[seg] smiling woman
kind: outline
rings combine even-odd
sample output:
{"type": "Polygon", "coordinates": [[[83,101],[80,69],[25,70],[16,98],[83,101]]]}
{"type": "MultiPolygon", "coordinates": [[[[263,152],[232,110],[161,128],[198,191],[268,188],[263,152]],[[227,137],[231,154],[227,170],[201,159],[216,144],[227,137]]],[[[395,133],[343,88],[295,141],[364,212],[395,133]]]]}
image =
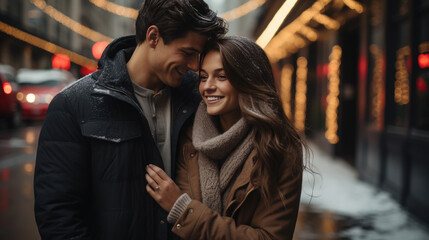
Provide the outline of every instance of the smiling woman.
{"type": "Polygon", "coordinates": [[[271,65],[263,50],[253,42],[243,37],[227,37],[214,41],[209,41],[203,53],[200,66],[199,91],[203,99],[196,113],[193,126],[189,126],[181,137],[176,166],[176,184],[158,167],[150,164],[146,169],[147,191],[162,208],[169,212],[168,221],[175,226],[172,231],[182,239],[278,239],[292,239],[298,212],[302,181],[303,162],[302,147],[306,145],[285,115],[275,88],[271,65]]]}

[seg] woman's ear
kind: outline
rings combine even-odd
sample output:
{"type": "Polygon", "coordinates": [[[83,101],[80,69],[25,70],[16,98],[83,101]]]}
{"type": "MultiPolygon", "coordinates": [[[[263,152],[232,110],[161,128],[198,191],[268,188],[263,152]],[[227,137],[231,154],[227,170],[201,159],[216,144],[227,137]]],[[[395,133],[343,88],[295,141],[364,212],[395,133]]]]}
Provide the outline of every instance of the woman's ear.
{"type": "Polygon", "coordinates": [[[150,47],[154,48],[156,47],[158,43],[160,38],[159,31],[158,27],[154,25],[151,25],[147,30],[146,36],[146,40],[148,43],[150,47]]]}

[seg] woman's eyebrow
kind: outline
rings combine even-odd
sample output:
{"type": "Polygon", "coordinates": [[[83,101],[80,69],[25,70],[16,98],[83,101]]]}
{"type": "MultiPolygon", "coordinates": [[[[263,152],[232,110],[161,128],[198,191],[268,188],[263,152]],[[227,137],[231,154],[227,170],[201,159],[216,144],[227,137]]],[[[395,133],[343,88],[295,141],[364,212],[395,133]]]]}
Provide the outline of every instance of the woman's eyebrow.
{"type": "MultiPolygon", "coordinates": [[[[219,69],[215,69],[214,72],[216,72],[216,73],[221,71],[225,71],[224,70],[223,68],[217,68],[219,69]]],[[[200,67],[200,71],[205,72],[203,73],[207,73],[207,71],[201,68],[200,67]]]]}

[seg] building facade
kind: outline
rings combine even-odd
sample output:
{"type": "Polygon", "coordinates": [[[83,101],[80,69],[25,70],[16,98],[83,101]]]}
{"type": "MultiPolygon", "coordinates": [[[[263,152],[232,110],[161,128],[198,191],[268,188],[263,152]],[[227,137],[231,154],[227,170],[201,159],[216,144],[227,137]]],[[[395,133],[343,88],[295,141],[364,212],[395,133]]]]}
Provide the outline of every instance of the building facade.
{"type": "MultiPolygon", "coordinates": [[[[348,162],[357,169],[360,178],[390,192],[395,199],[413,214],[428,223],[429,202],[426,187],[429,177],[426,173],[429,169],[429,75],[429,0],[367,0],[361,1],[339,0],[317,0],[315,1],[298,1],[284,21],[277,33],[265,48],[272,62],[279,80],[279,87],[286,113],[293,121],[296,127],[305,133],[315,143],[334,156],[338,156],[348,162]]],[[[265,21],[261,21],[255,30],[256,39],[265,28],[269,20],[285,1],[272,1],[265,6],[265,21]]]]}
{"type": "MultiPolygon", "coordinates": [[[[96,1],[77,0],[71,1],[39,0],[1,0],[0,5],[0,47],[1,51],[0,58],[0,63],[11,65],[17,69],[21,68],[44,69],[51,68],[51,58],[55,52],[61,53],[65,51],[67,55],[73,55],[70,72],[71,70],[77,78],[80,74],[80,70],[87,62],[93,66],[97,63],[92,53],[92,46],[99,41],[105,41],[109,42],[113,39],[125,35],[134,34],[134,20],[131,15],[123,16],[112,11],[112,6],[95,5],[96,1]],[[57,50],[61,48],[66,50],[57,50]]],[[[138,0],[127,1],[122,0],[102,1],[112,3],[119,7],[127,8],[123,12],[131,11],[136,12],[142,1],[138,0]]]]}

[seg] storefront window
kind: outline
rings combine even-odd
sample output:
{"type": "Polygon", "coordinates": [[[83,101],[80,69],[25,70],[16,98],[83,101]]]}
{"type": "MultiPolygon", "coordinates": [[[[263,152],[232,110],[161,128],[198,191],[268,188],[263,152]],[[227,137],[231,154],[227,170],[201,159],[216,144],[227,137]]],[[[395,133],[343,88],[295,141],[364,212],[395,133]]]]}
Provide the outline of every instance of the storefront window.
{"type": "Polygon", "coordinates": [[[385,74],[384,63],[384,53],[382,48],[375,44],[370,45],[370,55],[371,57],[370,62],[371,70],[370,74],[371,78],[368,87],[368,111],[367,109],[368,122],[372,124],[375,128],[380,130],[383,128],[383,124],[385,95],[385,82],[384,78],[385,74]]]}
{"type": "Polygon", "coordinates": [[[410,81],[412,64],[410,41],[410,23],[407,19],[406,21],[399,22],[397,30],[397,34],[395,34],[398,38],[396,43],[395,56],[396,58],[394,64],[395,75],[391,84],[393,84],[393,99],[389,99],[390,102],[393,102],[392,106],[393,114],[392,118],[388,122],[392,125],[406,127],[408,123],[409,118],[410,102],[410,81]]]}
{"type": "Polygon", "coordinates": [[[429,131],[429,91],[428,87],[429,83],[429,31],[427,27],[429,23],[429,15],[425,15],[427,16],[422,16],[420,26],[421,26],[420,33],[420,41],[418,54],[417,58],[418,68],[418,72],[416,82],[416,110],[417,108],[416,124],[418,129],[425,130],[429,131]]]}
{"type": "Polygon", "coordinates": [[[380,131],[383,129],[384,121],[385,95],[385,44],[384,46],[385,38],[384,24],[386,6],[385,5],[385,1],[372,1],[369,7],[370,19],[370,26],[371,30],[368,63],[368,72],[369,80],[367,86],[367,98],[366,120],[368,125],[375,129],[380,131]]]}

